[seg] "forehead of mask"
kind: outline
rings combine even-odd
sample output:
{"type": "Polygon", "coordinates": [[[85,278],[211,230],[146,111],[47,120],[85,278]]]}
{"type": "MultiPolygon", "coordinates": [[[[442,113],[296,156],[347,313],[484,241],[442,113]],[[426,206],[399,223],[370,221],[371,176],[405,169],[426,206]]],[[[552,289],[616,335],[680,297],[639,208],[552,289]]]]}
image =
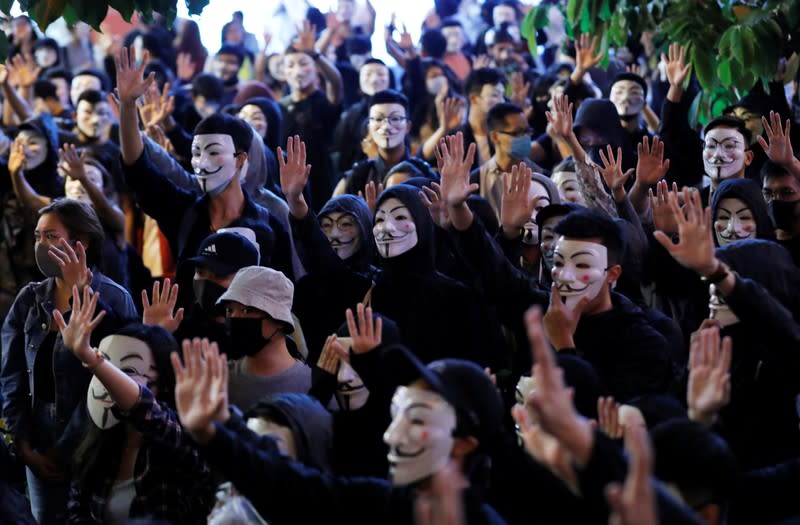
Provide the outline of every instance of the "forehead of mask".
{"type": "Polygon", "coordinates": [[[19,137],[25,149],[25,153],[28,169],[32,169],[41,165],[47,157],[47,141],[45,137],[31,130],[25,130],[19,133],[19,137]]]}
{"type": "Polygon", "coordinates": [[[739,240],[751,238],[755,238],[757,225],[753,214],[749,207],[741,200],[737,198],[724,198],[719,201],[714,222],[715,233],[720,246],[739,240]]]}
{"type": "Polygon", "coordinates": [[[388,457],[391,467],[392,482],[396,485],[407,485],[421,480],[440,470],[448,463],[454,441],[453,434],[456,427],[456,416],[453,408],[440,394],[415,386],[398,388],[393,396],[391,406],[392,423],[384,435],[384,440],[390,447],[388,457]]]}
{"type": "Polygon", "coordinates": [[[77,100],[84,91],[89,90],[101,91],[102,87],[100,79],[92,75],[79,75],[74,77],[71,84],[70,93],[70,97],[73,104],[77,104],[77,100]]]}
{"type": "MultiPolygon", "coordinates": [[[[86,191],[81,182],[68,176],[65,179],[65,193],[66,197],[75,199],[84,200],[87,198],[86,191]]],[[[104,189],[104,185],[102,172],[96,167],[90,164],[85,164],[84,169],[88,180],[102,192],[104,189]]]]}
{"type": "Polygon", "coordinates": [[[219,156],[227,158],[233,156],[236,151],[233,139],[230,135],[217,133],[210,134],[201,134],[193,136],[192,147],[192,156],[195,157],[195,155],[204,157],[209,155],[216,154],[215,157],[219,156]]]}
{"type": "MultiPolygon", "coordinates": [[[[100,342],[99,351],[103,353],[110,362],[140,385],[151,386],[159,378],[152,352],[145,342],[135,338],[121,335],[112,335],[106,337],[100,342]]],[[[114,405],[105,387],[96,376],[91,380],[87,394],[87,407],[92,420],[99,428],[108,428],[117,423],[116,419],[109,409],[114,405]]]]}
{"type": "Polygon", "coordinates": [[[246,423],[248,428],[257,434],[264,436],[271,436],[276,442],[281,453],[296,460],[297,458],[296,446],[293,434],[290,428],[261,417],[256,418],[249,418],[246,423]]]}
{"type": "Polygon", "coordinates": [[[396,198],[389,198],[381,203],[375,214],[373,232],[377,246],[382,257],[389,258],[405,253],[417,245],[418,241],[415,223],[408,207],[396,198]]]}
{"type": "Polygon", "coordinates": [[[238,114],[238,117],[251,125],[262,138],[265,136],[268,128],[268,120],[259,106],[252,104],[248,104],[243,107],[238,114]]]}
{"type": "Polygon", "coordinates": [[[367,95],[373,95],[378,92],[389,88],[389,71],[387,67],[381,64],[375,63],[362,65],[359,71],[359,84],[362,92],[367,95]]]}

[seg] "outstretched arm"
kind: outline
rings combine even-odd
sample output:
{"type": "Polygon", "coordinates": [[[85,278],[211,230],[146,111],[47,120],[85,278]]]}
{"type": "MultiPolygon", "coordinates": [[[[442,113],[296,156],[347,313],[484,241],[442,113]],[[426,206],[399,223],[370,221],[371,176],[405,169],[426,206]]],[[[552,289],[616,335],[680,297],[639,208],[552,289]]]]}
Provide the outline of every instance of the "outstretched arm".
{"type": "Polygon", "coordinates": [[[148,59],[148,52],[144,51],[144,56],[140,65],[136,65],[135,53],[133,49],[122,48],[114,58],[116,68],[117,86],[117,93],[119,98],[120,118],[120,145],[123,164],[132,165],[142,154],[144,146],[139,129],[138,111],[136,104],[137,99],[144,94],[149,87],[155,80],[154,72],[145,79],[143,75],[145,65],[148,59]]]}

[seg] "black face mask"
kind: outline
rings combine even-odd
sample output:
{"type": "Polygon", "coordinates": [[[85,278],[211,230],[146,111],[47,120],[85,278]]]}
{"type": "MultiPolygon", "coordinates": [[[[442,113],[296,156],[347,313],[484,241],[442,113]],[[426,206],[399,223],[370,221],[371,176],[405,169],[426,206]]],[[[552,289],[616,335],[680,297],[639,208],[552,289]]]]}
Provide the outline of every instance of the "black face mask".
{"type": "Polygon", "coordinates": [[[268,344],[269,344],[281,328],[277,328],[268,338],[264,338],[262,334],[262,324],[263,318],[226,318],[225,322],[230,344],[233,351],[249,356],[255,355],[268,344]]]}
{"type": "Polygon", "coordinates": [[[221,309],[217,307],[216,302],[219,298],[227,289],[214,282],[204,279],[200,280],[196,279],[193,282],[193,289],[195,297],[195,302],[200,305],[201,309],[210,315],[217,315],[221,313],[221,309]]]}
{"type": "Polygon", "coordinates": [[[787,232],[791,232],[797,219],[796,208],[798,201],[790,202],[775,200],[767,202],[768,213],[775,228],[787,232]]]}

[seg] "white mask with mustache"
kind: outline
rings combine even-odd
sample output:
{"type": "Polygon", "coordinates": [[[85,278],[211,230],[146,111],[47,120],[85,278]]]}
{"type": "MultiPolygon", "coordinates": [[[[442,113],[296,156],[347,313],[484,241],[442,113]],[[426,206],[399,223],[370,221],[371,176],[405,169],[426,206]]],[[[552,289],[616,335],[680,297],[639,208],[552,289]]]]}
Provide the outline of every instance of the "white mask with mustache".
{"type": "Polygon", "coordinates": [[[736,314],[732,311],[725,301],[717,292],[716,285],[710,283],[709,288],[709,318],[718,321],[725,327],[738,323],[740,321],[736,314]]]}
{"type": "Polygon", "coordinates": [[[396,486],[406,485],[423,480],[445,467],[449,461],[454,441],[453,433],[456,427],[456,416],[454,408],[441,396],[434,392],[415,387],[398,387],[393,397],[391,406],[392,422],[384,434],[384,441],[389,447],[388,457],[392,482],[396,486]]]}
{"type": "Polygon", "coordinates": [[[373,232],[380,255],[384,258],[392,258],[407,252],[418,244],[418,236],[415,223],[408,208],[398,198],[389,198],[381,203],[375,215],[373,232]]]}
{"type": "Polygon", "coordinates": [[[733,177],[745,167],[745,145],[742,135],[738,130],[729,128],[715,128],[706,133],[704,144],[703,157],[705,172],[712,180],[725,180],[733,177]]]}
{"type": "Polygon", "coordinates": [[[593,242],[567,239],[562,236],[556,242],[553,258],[552,276],[560,294],[568,308],[573,309],[583,297],[594,299],[606,284],[605,276],[608,268],[607,248],[603,245],[593,242]]]}
{"type": "MultiPolygon", "coordinates": [[[[362,408],[366,403],[369,396],[369,392],[363,382],[360,376],[353,368],[347,359],[340,359],[337,375],[337,386],[335,394],[336,399],[339,406],[342,411],[353,411],[362,408]]],[[[343,347],[349,351],[352,346],[352,337],[339,337],[338,340],[343,347]]]]}
{"type": "MultiPolygon", "coordinates": [[[[138,339],[122,335],[110,335],[101,340],[99,349],[112,364],[128,375],[140,385],[149,386],[157,380],[158,376],[152,352],[146,343],[138,339]]],[[[104,430],[114,426],[120,422],[111,411],[114,403],[107,389],[97,377],[93,375],[87,393],[87,407],[90,418],[97,427],[104,430]]]]}
{"type": "Polygon", "coordinates": [[[320,224],[324,233],[328,239],[331,247],[342,260],[346,260],[352,256],[360,249],[361,237],[357,221],[353,215],[341,212],[330,212],[320,218],[320,224]]]}
{"type": "Polygon", "coordinates": [[[236,163],[236,150],[231,135],[214,133],[197,135],[193,136],[191,164],[203,192],[214,196],[220,194],[228,186],[238,170],[236,163]]]}

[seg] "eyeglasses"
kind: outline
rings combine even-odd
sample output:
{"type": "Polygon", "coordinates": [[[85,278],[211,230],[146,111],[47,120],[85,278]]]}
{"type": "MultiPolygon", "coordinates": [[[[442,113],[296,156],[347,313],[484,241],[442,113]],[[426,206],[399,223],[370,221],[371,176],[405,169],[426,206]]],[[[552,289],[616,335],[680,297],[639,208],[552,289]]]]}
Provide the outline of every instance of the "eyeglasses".
{"type": "Polygon", "coordinates": [[[531,128],[527,128],[527,129],[515,131],[506,131],[498,130],[498,134],[499,133],[513,137],[517,138],[527,136],[532,136],[534,130],[531,128]]]}
{"type": "Polygon", "coordinates": [[[776,200],[781,201],[790,201],[799,193],[795,190],[790,188],[782,188],[774,191],[767,189],[762,189],[762,194],[765,200],[768,201],[776,200]]]}
{"type": "Polygon", "coordinates": [[[409,119],[406,116],[392,115],[388,117],[384,116],[372,117],[367,118],[371,124],[376,124],[380,126],[385,122],[388,121],[390,125],[395,126],[399,126],[409,119]]]}

